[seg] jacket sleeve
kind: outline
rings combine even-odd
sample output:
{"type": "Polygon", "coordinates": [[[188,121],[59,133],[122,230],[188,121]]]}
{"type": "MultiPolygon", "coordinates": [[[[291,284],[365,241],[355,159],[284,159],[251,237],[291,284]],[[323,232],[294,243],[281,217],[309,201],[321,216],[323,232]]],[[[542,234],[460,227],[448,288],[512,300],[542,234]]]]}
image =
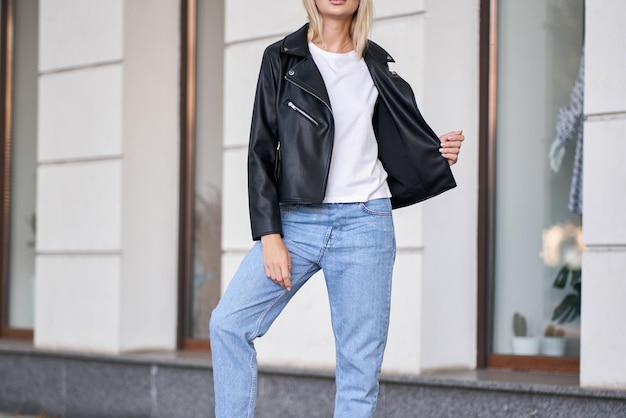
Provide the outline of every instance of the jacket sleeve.
{"type": "Polygon", "coordinates": [[[276,233],[282,234],[282,229],[279,205],[278,187],[276,172],[278,160],[278,132],[276,108],[276,101],[278,82],[278,74],[272,59],[271,49],[267,48],[264,53],[257,85],[252,118],[248,155],[248,187],[249,207],[252,235],[253,240],[258,240],[264,235],[276,233]]]}

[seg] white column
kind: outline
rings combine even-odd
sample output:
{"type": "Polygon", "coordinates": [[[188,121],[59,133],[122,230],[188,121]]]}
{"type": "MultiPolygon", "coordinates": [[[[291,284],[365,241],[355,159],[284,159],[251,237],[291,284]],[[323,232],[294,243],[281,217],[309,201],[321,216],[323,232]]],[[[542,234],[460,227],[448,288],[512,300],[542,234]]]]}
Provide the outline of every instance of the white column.
{"type": "Polygon", "coordinates": [[[426,119],[437,133],[442,134],[452,130],[463,129],[466,139],[463,145],[459,163],[452,168],[459,187],[423,204],[424,258],[421,301],[422,317],[421,348],[421,370],[453,368],[474,368],[476,364],[477,296],[477,278],[476,273],[478,154],[478,112],[479,94],[478,90],[479,48],[479,0],[437,0],[427,2],[426,28],[424,65],[425,73],[423,112],[426,119]]]}
{"type": "Polygon", "coordinates": [[[122,253],[120,300],[120,349],[124,351],[150,348],[159,349],[175,349],[177,322],[178,210],[179,200],[179,164],[180,48],[180,0],[126,0],[124,7],[123,139],[122,214],[122,253]]]}
{"type": "Polygon", "coordinates": [[[176,319],[176,283],[178,180],[178,129],[179,5],[175,0],[156,3],[145,0],[40,0],[39,103],[37,214],[37,250],[35,296],[35,345],[39,347],[116,353],[125,350],[150,348],[175,349],[176,319]]]}
{"type": "Polygon", "coordinates": [[[623,319],[626,315],[626,224],[626,197],[623,192],[626,167],[623,160],[626,153],[626,71],[626,29],[623,24],[626,13],[626,3],[620,0],[586,0],[586,44],[585,59],[586,69],[585,94],[584,171],[584,182],[583,235],[586,248],[583,257],[582,311],[581,320],[581,385],[588,386],[626,389],[626,363],[623,358],[626,347],[626,336],[623,332],[623,319]]]}

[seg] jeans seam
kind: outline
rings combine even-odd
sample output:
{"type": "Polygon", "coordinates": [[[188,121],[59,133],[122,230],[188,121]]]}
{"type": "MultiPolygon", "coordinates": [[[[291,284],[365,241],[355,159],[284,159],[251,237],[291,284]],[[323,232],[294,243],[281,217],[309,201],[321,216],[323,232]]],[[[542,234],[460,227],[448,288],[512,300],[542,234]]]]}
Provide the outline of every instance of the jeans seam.
{"type": "Polygon", "coordinates": [[[333,231],[333,227],[329,227],[327,230],[323,243],[321,251],[318,259],[318,263],[321,267],[322,260],[325,254],[328,247],[328,243],[330,239],[330,237],[333,231]]]}
{"type": "Polygon", "coordinates": [[[256,353],[253,349],[253,353],[250,360],[250,370],[252,378],[252,385],[250,393],[250,397],[248,407],[248,411],[247,416],[248,418],[253,417],[253,412],[256,401],[257,395],[257,374],[254,367],[256,357],[256,353]]]}
{"type": "Polygon", "coordinates": [[[307,269],[306,269],[292,281],[292,285],[298,283],[310,270],[311,272],[311,268],[316,266],[318,265],[314,263],[310,263],[310,264],[307,269]]]}

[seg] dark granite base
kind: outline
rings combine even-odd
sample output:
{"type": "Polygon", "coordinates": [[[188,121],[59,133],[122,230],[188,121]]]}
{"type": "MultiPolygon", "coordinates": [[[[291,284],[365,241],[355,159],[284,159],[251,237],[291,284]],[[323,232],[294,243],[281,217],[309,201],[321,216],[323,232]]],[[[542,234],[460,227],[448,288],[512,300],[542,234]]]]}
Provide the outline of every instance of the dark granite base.
{"type": "Polygon", "coordinates": [[[261,372],[259,380],[257,407],[257,417],[288,418],[327,418],[333,416],[335,389],[334,379],[326,377],[318,377],[310,376],[306,378],[301,377],[261,372]]]}
{"type": "MultiPolygon", "coordinates": [[[[210,357],[206,354],[182,353],[159,353],[110,356],[51,352],[0,342],[0,410],[11,413],[56,415],[62,417],[123,417],[178,418],[213,417],[214,403],[210,357]]],[[[481,371],[418,376],[383,376],[376,418],[452,417],[626,417],[626,392],[579,388],[576,376],[529,374],[481,371]]],[[[257,418],[301,418],[332,417],[335,384],[330,372],[265,367],[259,375],[257,418]]]]}
{"type": "Polygon", "coordinates": [[[535,393],[508,392],[474,389],[446,387],[447,388],[410,385],[402,385],[386,384],[384,388],[384,394],[380,399],[379,412],[376,417],[395,418],[420,417],[548,417],[552,418],[561,417],[565,418],[580,417],[626,417],[626,400],[597,399],[535,393]]]}
{"type": "Polygon", "coordinates": [[[207,417],[214,416],[213,412],[215,408],[213,396],[213,387],[212,374],[209,369],[184,368],[167,366],[158,366],[155,382],[155,408],[151,417],[207,417]]]}
{"type": "Polygon", "coordinates": [[[63,363],[51,358],[25,356],[18,354],[8,354],[0,352],[0,410],[11,412],[33,413],[52,412],[63,415],[66,411],[62,408],[63,402],[58,402],[65,399],[64,386],[64,377],[65,371],[63,363]]]}

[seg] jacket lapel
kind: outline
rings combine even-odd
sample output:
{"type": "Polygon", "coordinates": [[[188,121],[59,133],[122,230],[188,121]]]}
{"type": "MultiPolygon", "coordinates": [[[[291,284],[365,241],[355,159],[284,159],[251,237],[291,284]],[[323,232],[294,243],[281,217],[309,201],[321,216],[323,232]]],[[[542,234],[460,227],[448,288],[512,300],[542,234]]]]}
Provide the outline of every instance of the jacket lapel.
{"type": "Polygon", "coordinates": [[[307,36],[309,24],[306,24],[297,31],[287,36],[283,41],[281,52],[288,55],[296,56],[301,58],[298,62],[286,69],[285,78],[319,99],[331,110],[330,100],[322,77],[309,51],[307,36]]]}

